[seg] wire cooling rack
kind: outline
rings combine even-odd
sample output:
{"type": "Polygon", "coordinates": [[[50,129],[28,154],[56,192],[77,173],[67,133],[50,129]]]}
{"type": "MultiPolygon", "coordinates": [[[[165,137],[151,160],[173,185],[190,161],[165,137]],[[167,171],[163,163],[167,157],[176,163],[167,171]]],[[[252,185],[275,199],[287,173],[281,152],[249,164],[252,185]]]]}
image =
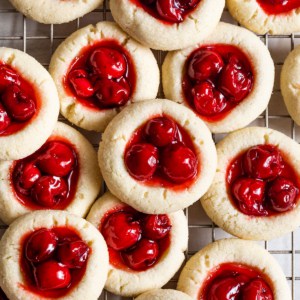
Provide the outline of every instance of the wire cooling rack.
{"type": "MultiPolygon", "coordinates": [[[[102,8],[96,10],[80,19],[67,24],[57,25],[43,25],[26,18],[15,10],[10,4],[8,0],[0,0],[0,46],[16,48],[22,50],[35,57],[43,66],[48,67],[52,53],[61,42],[69,35],[76,30],[89,24],[94,24],[102,20],[112,20],[108,0],[105,0],[102,8]]],[[[300,44],[300,33],[291,35],[264,35],[260,37],[269,49],[273,58],[275,63],[276,75],[275,84],[272,97],[268,107],[264,113],[250,125],[263,126],[272,128],[282,132],[299,142],[300,140],[300,129],[292,120],[288,114],[283,102],[280,90],[279,78],[284,60],[290,51],[298,44],[300,44]]],[[[263,246],[275,257],[281,266],[291,287],[293,300],[300,300],[300,228],[298,230],[279,239],[259,243],[263,246]]],[[[207,244],[219,239],[230,236],[211,222],[202,209],[198,202],[190,208],[185,210],[188,219],[190,235],[188,249],[186,252],[187,259],[207,244]]],[[[79,129],[92,143],[97,150],[100,138],[99,134],[89,132],[79,129]]],[[[99,299],[104,300],[109,300],[126,299],[118,297],[104,291],[99,299]]],[[[230,16],[226,8],[222,17],[222,21],[238,25],[230,16]]],[[[154,51],[155,55],[160,67],[166,54],[161,51],[154,51]]],[[[165,286],[171,288],[176,288],[179,271],[170,282],[165,286]]],[[[4,233],[6,226],[0,223],[0,237],[4,233]]],[[[216,142],[225,136],[223,135],[215,135],[214,137],[216,142]]],[[[162,89],[160,86],[159,96],[163,97],[162,89]]],[[[67,122],[63,117],[59,117],[60,121],[67,122]]]]}

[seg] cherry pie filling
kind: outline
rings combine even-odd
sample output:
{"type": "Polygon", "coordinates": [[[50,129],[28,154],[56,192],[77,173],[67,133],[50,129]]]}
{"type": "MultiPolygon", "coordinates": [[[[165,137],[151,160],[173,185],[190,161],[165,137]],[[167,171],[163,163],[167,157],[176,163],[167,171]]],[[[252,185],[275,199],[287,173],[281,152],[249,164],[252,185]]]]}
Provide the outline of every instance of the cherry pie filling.
{"type": "Polygon", "coordinates": [[[182,189],[187,187],[192,184],[199,171],[200,166],[193,142],[187,131],[167,115],[153,117],[134,132],[132,137],[128,143],[125,150],[124,157],[125,163],[127,170],[131,176],[138,181],[150,186],[158,186],[182,189]]]}
{"type": "Polygon", "coordinates": [[[135,88],[136,81],[135,76],[136,76],[133,63],[129,54],[124,47],[114,40],[102,40],[86,47],[82,49],[78,55],[73,61],[64,79],[65,90],[78,101],[83,105],[91,109],[102,110],[121,107],[125,105],[129,100],[135,88]]]}
{"type": "Polygon", "coordinates": [[[254,78],[251,64],[245,53],[236,46],[224,44],[217,44],[213,45],[208,45],[200,47],[190,54],[185,64],[182,86],[185,99],[191,108],[206,121],[212,122],[224,119],[228,113],[246,98],[250,94],[253,87],[254,78]]]}
{"type": "Polygon", "coordinates": [[[108,246],[110,262],[115,268],[131,271],[144,271],[154,266],[166,251],[170,244],[170,231],[172,227],[170,220],[167,215],[150,215],[141,213],[129,207],[121,207],[123,208],[114,209],[108,212],[103,218],[99,229],[103,236],[108,246]]]}
{"type": "Polygon", "coordinates": [[[54,137],[49,140],[38,150],[33,154],[23,159],[16,161],[11,168],[11,183],[15,196],[21,204],[31,209],[65,209],[73,199],[76,191],[79,173],[79,168],[77,154],[74,147],[65,139],[54,137]]]}
{"type": "Polygon", "coordinates": [[[275,15],[286,14],[290,13],[294,10],[300,8],[300,5],[299,0],[256,0],[266,14],[271,15],[275,15]]]}
{"type": "Polygon", "coordinates": [[[273,145],[266,144],[254,146],[250,148],[233,159],[229,165],[227,171],[227,191],[230,196],[232,203],[243,213],[250,216],[268,216],[277,215],[292,210],[296,205],[299,197],[299,179],[296,174],[294,168],[288,163],[283,154],[277,147],[273,145]]]}
{"type": "Polygon", "coordinates": [[[249,266],[236,263],[223,263],[212,270],[203,285],[203,286],[199,292],[198,300],[274,300],[274,295],[265,277],[260,271],[249,266]]]}
{"type": "Polygon", "coordinates": [[[56,298],[64,296],[78,285],[85,273],[88,259],[92,249],[82,240],[74,228],[66,227],[54,227],[50,229],[46,228],[42,228],[29,233],[22,238],[21,243],[21,249],[20,264],[25,284],[22,285],[24,289],[44,297],[56,298]]]}
{"type": "Polygon", "coordinates": [[[10,66],[0,62],[0,136],[7,136],[15,133],[23,129],[34,117],[40,106],[40,102],[36,94],[34,87],[14,69],[10,66]]]}

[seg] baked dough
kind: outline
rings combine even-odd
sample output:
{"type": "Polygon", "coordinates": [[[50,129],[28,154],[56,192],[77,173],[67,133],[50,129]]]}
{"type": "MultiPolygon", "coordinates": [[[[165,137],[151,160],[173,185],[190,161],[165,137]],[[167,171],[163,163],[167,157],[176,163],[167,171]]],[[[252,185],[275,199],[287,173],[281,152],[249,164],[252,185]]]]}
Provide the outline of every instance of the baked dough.
{"type": "Polygon", "coordinates": [[[202,121],[189,109],[172,101],[164,99],[158,99],[150,101],[146,101],[134,104],[126,108],[117,116],[113,120],[109,125],[103,134],[99,149],[98,158],[101,170],[105,181],[110,191],[121,200],[139,211],[151,214],[170,213],[189,206],[200,198],[207,190],[212,182],[216,167],[216,157],[215,146],[210,133],[208,129],[202,121]],[[134,131],[146,121],[154,115],[160,115],[164,113],[170,116],[188,132],[194,143],[195,149],[201,165],[201,170],[196,177],[195,181],[188,187],[179,191],[157,186],[153,187],[147,186],[135,180],[127,171],[124,161],[124,150],[134,131]]]}
{"type": "MultiPolygon", "coordinates": [[[[79,177],[74,198],[71,202],[64,210],[82,217],[86,215],[99,193],[102,185],[102,177],[97,162],[97,155],[92,145],[78,131],[63,123],[58,122],[52,136],[65,138],[73,145],[77,152],[79,164],[79,177]]],[[[33,210],[28,207],[24,206],[17,200],[10,181],[10,174],[14,161],[0,161],[0,219],[7,224],[9,224],[19,217],[33,210]]]]}
{"type": "Polygon", "coordinates": [[[242,50],[248,57],[252,64],[252,68],[254,75],[254,82],[252,90],[246,98],[226,115],[223,119],[212,122],[205,122],[213,133],[223,133],[233,131],[246,126],[254,120],[264,111],[268,104],[272,92],[274,81],[274,64],[270,54],[267,48],[256,35],[247,30],[237,26],[220,22],[211,35],[194,46],[181,50],[168,53],[163,64],[162,71],[162,80],[164,92],[166,97],[184,105],[189,106],[185,99],[182,84],[184,74],[183,70],[187,59],[192,52],[203,45],[220,44],[228,44],[236,46],[242,50]]]}
{"type": "Polygon", "coordinates": [[[285,159],[292,164],[299,179],[300,171],[297,167],[300,163],[300,148],[299,144],[283,134],[277,131],[271,129],[259,127],[249,127],[232,133],[217,144],[218,162],[217,171],[213,183],[208,191],[201,199],[201,204],[208,215],[215,223],[226,231],[234,235],[244,239],[263,240],[268,240],[276,238],[294,230],[300,225],[300,204],[298,200],[296,207],[287,212],[271,216],[250,217],[235,208],[229,199],[226,189],[226,174],[228,165],[232,159],[244,150],[256,145],[265,144],[269,144],[276,145],[285,156],[285,159]]]}
{"type": "Polygon", "coordinates": [[[209,36],[220,20],[225,4],[225,0],[201,0],[195,9],[188,15],[182,23],[168,24],[167,25],[153,17],[142,8],[137,6],[130,0],[111,0],[110,3],[111,12],[116,22],[127,32],[134,38],[146,46],[154,49],[171,51],[172,50],[181,49],[195,44],[204,38],[209,36]]]}
{"type": "Polygon", "coordinates": [[[300,45],[289,54],[284,63],[281,74],[281,91],[287,108],[289,113],[295,122],[300,126],[300,45]]]}
{"type": "Polygon", "coordinates": [[[41,102],[41,106],[34,116],[23,129],[7,136],[0,136],[0,160],[14,160],[23,158],[35,152],[45,142],[52,132],[57,122],[59,111],[59,102],[56,88],[51,77],[44,67],[34,59],[34,58],[23,52],[15,49],[0,47],[0,60],[1,62],[10,66],[17,71],[34,87],[41,102]]]}
{"type": "Polygon", "coordinates": [[[268,33],[273,34],[289,34],[300,31],[300,9],[295,9],[289,13],[280,15],[268,15],[257,2],[256,0],[249,0],[245,1],[235,0],[227,0],[226,3],[230,13],[239,23],[258,34],[264,34],[268,33]]]}
{"type": "Polygon", "coordinates": [[[41,23],[48,24],[59,24],[69,22],[76,19],[92,11],[102,5],[103,0],[88,0],[84,1],[80,0],[70,0],[66,1],[62,0],[10,0],[10,1],[14,7],[26,16],[41,23]]]}
{"type": "MultiPolygon", "coordinates": [[[[183,262],[185,257],[183,252],[186,250],[188,242],[188,229],[187,220],[182,210],[168,215],[170,219],[172,226],[170,233],[170,245],[167,251],[155,265],[146,271],[138,272],[128,272],[124,270],[118,269],[111,265],[110,268],[105,288],[112,293],[126,297],[134,296],[155,288],[160,288],[164,285],[173,277],[180,267],[183,262]]],[[[105,216],[107,212],[113,209],[120,209],[127,206],[109,192],[107,192],[95,202],[87,218],[87,220],[93,224],[98,229],[101,225],[101,219],[105,216]]]]}
{"type": "Polygon", "coordinates": [[[76,229],[79,233],[82,240],[89,245],[92,249],[87,262],[86,271],[78,285],[66,295],[57,299],[71,300],[78,299],[82,299],[97,300],[101,293],[107,277],[108,267],[108,253],[106,244],[102,236],[90,223],[79,217],[63,211],[58,211],[49,210],[45,211],[36,211],[19,218],[13,223],[5,233],[0,243],[0,284],[2,289],[10,300],[34,300],[49,299],[33,293],[22,287],[23,283],[26,286],[19,264],[21,252],[20,241],[25,234],[36,229],[45,228],[49,228],[59,226],[70,226],[76,229]]]}
{"type": "Polygon", "coordinates": [[[220,264],[230,262],[244,264],[258,269],[268,277],[270,281],[268,282],[273,291],[274,296],[274,300],[291,300],[291,294],[285,276],[278,263],[265,249],[253,242],[237,239],[224,239],[210,244],[205,247],[193,256],[192,256],[183,269],[180,275],[177,288],[191,296],[194,299],[198,299],[198,294],[202,284],[209,274],[210,271],[220,264]]]}
{"type": "Polygon", "coordinates": [[[160,80],[159,69],[155,58],[151,50],[139,44],[119,28],[116,23],[103,21],[94,26],[90,25],[75,32],[62,43],[55,52],[51,60],[49,68],[51,74],[57,87],[61,103],[61,112],[69,121],[82,128],[102,132],[111,120],[120,110],[120,108],[107,109],[103,110],[95,110],[87,107],[78,102],[74,96],[70,96],[64,88],[63,79],[67,72],[72,62],[82,48],[92,44],[103,39],[115,39],[130,53],[136,74],[136,84],[130,99],[128,103],[155,98],[157,94],[160,80]]]}
{"type": "Polygon", "coordinates": [[[193,299],[186,294],[179,291],[174,290],[170,289],[155,289],[157,290],[152,290],[148,292],[142,294],[136,298],[134,299],[137,300],[191,300],[193,299]]]}

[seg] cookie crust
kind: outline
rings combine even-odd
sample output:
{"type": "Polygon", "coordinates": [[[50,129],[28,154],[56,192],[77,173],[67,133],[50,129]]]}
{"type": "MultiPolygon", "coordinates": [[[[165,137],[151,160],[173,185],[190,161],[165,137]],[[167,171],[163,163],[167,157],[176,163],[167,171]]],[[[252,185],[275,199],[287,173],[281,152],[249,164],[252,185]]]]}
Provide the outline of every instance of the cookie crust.
{"type": "Polygon", "coordinates": [[[59,94],[61,105],[61,114],[65,117],[72,123],[84,129],[102,132],[111,120],[122,108],[117,108],[101,110],[91,109],[76,101],[76,97],[67,93],[64,87],[63,79],[66,75],[71,63],[81,50],[81,49],[98,41],[109,39],[117,40],[129,53],[135,69],[136,75],[136,84],[130,99],[126,105],[143,100],[152,99],[156,97],[158,90],[160,77],[157,62],[151,50],[141,45],[120,29],[116,23],[104,21],[96,24],[95,26],[91,25],[85,27],[75,32],[64,41],[57,49],[53,55],[50,63],[49,70],[54,80],[59,94]]]}
{"type": "Polygon", "coordinates": [[[220,22],[211,35],[196,45],[185,49],[168,53],[163,64],[162,71],[162,80],[165,97],[190,107],[185,98],[182,86],[184,71],[184,67],[187,59],[192,52],[203,45],[218,44],[229,44],[240,48],[248,57],[252,65],[252,69],[254,74],[254,82],[252,90],[246,98],[226,115],[223,119],[213,122],[205,122],[213,133],[221,133],[230,132],[246,126],[254,120],[264,111],[268,104],[273,88],[275,71],[274,70],[274,64],[270,54],[267,48],[256,35],[247,30],[234,25],[220,22]]]}
{"type": "Polygon", "coordinates": [[[176,290],[168,289],[155,289],[157,290],[152,290],[148,292],[142,294],[135,299],[136,300],[192,300],[192,298],[186,294],[176,290]]]}

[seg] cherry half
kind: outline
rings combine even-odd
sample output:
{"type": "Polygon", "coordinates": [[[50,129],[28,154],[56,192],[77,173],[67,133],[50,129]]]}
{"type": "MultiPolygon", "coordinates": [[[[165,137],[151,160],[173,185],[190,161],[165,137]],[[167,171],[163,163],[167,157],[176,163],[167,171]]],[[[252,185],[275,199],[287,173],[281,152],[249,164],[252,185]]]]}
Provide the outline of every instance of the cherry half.
{"type": "Polygon", "coordinates": [[[13,70],[7,66],[5,65],[0,65],[0,93],[4,92],[4,91],[8,86],[13,85],[20,85],[20,82],[18,74],[13,70]]]}
{"type": "Polygon", "coordinates": [[[69,73],[69,80],[74,89],[76,94],[80,97],[87,98],[93,96],[95,92],[92,82],[89,80],[87,71],[86,71],[82,69],[75,69],[69,73]]]}
{"type": "Polygon", "coordinates": [[[171,228],[172,227],[169,219],[167,215],[146,215],[146,217],[144,218],[142,223],[143,233],[146,238],[153,240],[159,240],[165,237],[170,232],[171,228]]]}

